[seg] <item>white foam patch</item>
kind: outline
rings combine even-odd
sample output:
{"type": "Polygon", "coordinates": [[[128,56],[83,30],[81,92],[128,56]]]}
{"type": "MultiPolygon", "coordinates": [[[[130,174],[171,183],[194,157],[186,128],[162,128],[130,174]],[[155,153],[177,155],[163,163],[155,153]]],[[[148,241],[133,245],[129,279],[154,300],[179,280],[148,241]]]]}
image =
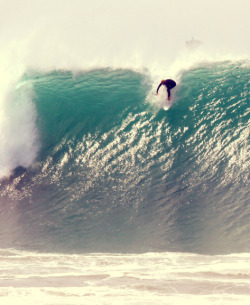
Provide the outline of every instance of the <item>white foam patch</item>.
{"type": "Polygon", "coordinates": [[[57,254],[45,254],[19,251],[7,249],[0,249],[0,257],[2,261],[2,275],[0,279],[0,295],[2,304],[54,304],[125,304],[137,305],[152,304],[192,304],[196,305],[205,304],[209,305],[226,304],[249,304],[249,253],[241,254],[207,256],[188,253],[156,253],[134,254],[114,254],[104,253],[73,255],[57,254]]]}
{"type": "Polygon", "coordinates": [[[16,89],[12,86],[7,89],[5,93],[1,95],[0,102],[0,158],[0,178],[7,176],[11,173],[12,170],[19,166],[28,167],[34,162],[38,151],[38,134],[36,126],[36,116],[37,118],[36,108],[33,102],[34,96],[32,86],[27,83],[16,89]]]}

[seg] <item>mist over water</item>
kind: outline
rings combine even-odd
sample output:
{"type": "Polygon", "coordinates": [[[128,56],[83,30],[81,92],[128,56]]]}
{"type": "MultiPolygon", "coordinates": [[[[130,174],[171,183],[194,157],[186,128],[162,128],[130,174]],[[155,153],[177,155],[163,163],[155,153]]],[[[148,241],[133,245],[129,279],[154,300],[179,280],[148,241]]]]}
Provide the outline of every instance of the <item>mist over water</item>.
{"type": "Polygon", "coordinates": [[[205,50],[210,50],[210,55],[244,55],[249,54],[249,43],[246,39],[248,32],[248,12],[249,4],[247,0],[241,0],[236,3],[230,0],[225,8],[224,1],[202,1],[191,0],[187,3],[180,0],[174,2],[158,0],[153,3],[149,1],[127,1],[121,4],[114,0],[100,1],[81,1],[75,0],[70,3],[56,0],[50,1],[37,1],[33,4],[28,1],[9,1],[1,0],[2,7],[1,26],[1,34],[2,50],[7,46],[9,53],[11,45],[12,61],[19,61],[27,66],[54,69],[87,68],[91,66],[118,66],[155,68],[168,73],[169,66],[179,55],[185,47],[185,42],[192,38],[202,40],[205,50]]]}

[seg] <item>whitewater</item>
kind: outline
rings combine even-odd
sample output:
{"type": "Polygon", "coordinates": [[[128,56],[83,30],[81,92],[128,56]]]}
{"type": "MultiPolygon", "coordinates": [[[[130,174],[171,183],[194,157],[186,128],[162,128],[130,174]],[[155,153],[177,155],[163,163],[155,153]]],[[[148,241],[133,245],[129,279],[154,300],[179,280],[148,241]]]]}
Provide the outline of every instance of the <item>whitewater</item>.
{"type": "MultiPolygon", "coordinates": [[[[95,0],[83,9],[81,1],[74,0],[74,6],[54,0],[48,12],[45,4],[19,9],[19,15],[13,12],[8,20],[2,16],[7,26],[0,32],[0,218],[0,304],[133,304],[245,304],[249,304],[250,284],[249,171],[250,167],[249,140],[250,122],[249,91],[250,61],[246,52],[228,52],[207,44],[192,52],[185,48],[181,31],[165,40],[159,38],[165,12],[153,18],[155,11],[146,0],[143,9],[130,1],[126,4],[115,4],[110,0],[105,4],[95,0]],[[166,78],[173,78],[178,85],[172,91],[171,108],[166,111],[167,93],[162,87],[157,97],[154,93],[160,81],[166,78]],[[23,23],[14,34],[13,28],[19,17],[23,23]],[[156,25],[158,36],[152,29],[156,25]],[[181,40],[180,49],[176,38],[181,40]]],[[[188,25],[180,11],[169,4],[175,17],[182,16],[184,25],[188,25]]],[[[180,30],[182,23],[175,27],[180,30]]]]}

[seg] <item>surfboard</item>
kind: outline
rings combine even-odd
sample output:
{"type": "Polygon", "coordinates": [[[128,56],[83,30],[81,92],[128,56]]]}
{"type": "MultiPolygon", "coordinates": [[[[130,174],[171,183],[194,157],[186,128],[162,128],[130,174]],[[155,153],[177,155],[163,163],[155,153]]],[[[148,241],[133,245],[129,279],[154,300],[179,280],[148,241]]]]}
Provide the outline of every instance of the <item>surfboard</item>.
{"type": "Polygon", "coordinates": [[[172,104],[173,104],[172,99],[170,100],[167,99],[162,102],[162,106],[163,110],[167,111],[168,110],[171,108],[172,104]]]}

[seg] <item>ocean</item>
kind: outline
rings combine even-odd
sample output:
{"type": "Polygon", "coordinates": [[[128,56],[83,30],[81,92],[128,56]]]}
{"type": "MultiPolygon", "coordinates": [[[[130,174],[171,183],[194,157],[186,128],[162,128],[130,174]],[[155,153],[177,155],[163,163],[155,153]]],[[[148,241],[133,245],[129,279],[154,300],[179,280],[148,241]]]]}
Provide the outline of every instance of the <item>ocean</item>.
{"type": "Polygon", "coordinates": [[[172,107],[165,111],[166,93],[161,87],[159,96],[154,95],[160,79],[155,79],[149,70],[110,67],[72,70],[62,69],[39,70],[27,69],[5,95],[0,106],[1,149],[0,156],[0,256],[1,263],[0,292],[0,304],[184,304],[248,304],[250,291],[249,164],[249,123],[250,119],[249,96],[249,61],[244,59],[199,62],[175,73],[176,88],[172,90],[172,107]]]}
{"type": "Polygon", "coordinates": [[[250,259],[249,174],[250,164],[249,143],[250,119],[249,94],[250,65],[249,58],[249,0],[228,1],[225,7],[224,1],[168,0],[145,1],[85,0],[0,0],[0,305],[183,305],[248,305],[250,293],[250,259]],[[169,77],[178,84],[171,92],[171,101],[167,101],[166,89],[162,86],[157,97],[155,93],[160,81],[169,77]]]}

